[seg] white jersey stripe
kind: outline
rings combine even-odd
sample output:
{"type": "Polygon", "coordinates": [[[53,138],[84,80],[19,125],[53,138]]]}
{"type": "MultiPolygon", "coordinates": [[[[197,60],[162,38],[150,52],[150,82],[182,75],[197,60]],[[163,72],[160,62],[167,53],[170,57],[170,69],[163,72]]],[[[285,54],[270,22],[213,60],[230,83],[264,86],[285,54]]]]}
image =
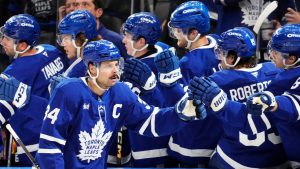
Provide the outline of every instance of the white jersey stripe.
{"type": "Polygon", "coordinates": [[[58,143],[62,145],[65,145],[66,143],[66,141],[55,137],[44,134],[41,133],[40,136],[41,139],[44,139],[49,141],[58,143]]]}
{"type": "MultiPolygon", "coordinates": [[[[27,145],[26,148],[27,148],[29,152],[33,152],[38,151],[39,145],[38,144],[34,144],[32,145],[27,145]]],[[[22,147],[18,146],[17,149],[16,155],[17,154],[24,154],[25,152],[22,147]]]]}
{"type": "Polygon", "coordinates": [[[148,150],[144,151],[135,151],[137,152],[132,151],[132,155],[135,160],[139,160],[143,159],[154,158],[163,157],[167,156],[167,149],[165,148],[161,149],[148,150]]]}
{"type": "Polygon", "coordinates": [[[15,113],[15,112],[13,108],[7,101],[1,100],[0,99],[0,103],[4,105],[9,111],[12,117],[15,113]]]}
{"type": "Polygon", "coordinates": [[[184,156],[193,157],[211,157],[211,156],[214,151],[215,150],[209,149],[189,149],[182,147],[179,145],[173,142],[173,138],[171,137],[169,142],[169,146],[171,150],[180,154],[184,156]]]}
{"type": "Polygon", "coordinates": [[[43,154],[53,154],[62,153],[60,149],[40,149],[39,148],[38,153],[43,154]]]}

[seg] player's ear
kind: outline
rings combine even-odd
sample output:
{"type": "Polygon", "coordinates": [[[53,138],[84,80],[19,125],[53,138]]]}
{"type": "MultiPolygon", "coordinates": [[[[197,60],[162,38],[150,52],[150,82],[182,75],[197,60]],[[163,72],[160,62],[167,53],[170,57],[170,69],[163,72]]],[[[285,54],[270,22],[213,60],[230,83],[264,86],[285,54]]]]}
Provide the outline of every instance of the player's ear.
{"type": "Polygon", "coordinates": [[[199,32],[195,29],[191,29],[188,34],[188,38],[191,39],[195,39],[195,38],[198,34],[199,32]]]}
{"type": "Polygon", "coordinates": [[[88,64],[88,70],[92,76],[96,76],[97,73],[96,66],[94,63],[90,62],[88,64]]]}
{"type": "Polygon", "coordinates": [[[292,63],[291,64],[295,63],[298,59],[298,57],[294,55],[290,55],[288,58],[288,62],[292,63]]]}
{"type": "Polygon", "coordinates": [[[145,38],[141,37],[137,40],[137,42],[139,45],[140,46],[145,46],[146,44],[146,42],[145,38]]]}
{"type": "Polygon", "coordinates": [[[24,51],[28,46],[27,42],[23,41],[20,41],[17,46],[17,50],[20,51],[24,51]]]}
{"type": "Polygon", "coordinates": [[[231,65],[233,65],[235,60],[235,58],[236,56],[232,54],[228,54],[226,58],[227,59],[227,63],[231,65]]]}

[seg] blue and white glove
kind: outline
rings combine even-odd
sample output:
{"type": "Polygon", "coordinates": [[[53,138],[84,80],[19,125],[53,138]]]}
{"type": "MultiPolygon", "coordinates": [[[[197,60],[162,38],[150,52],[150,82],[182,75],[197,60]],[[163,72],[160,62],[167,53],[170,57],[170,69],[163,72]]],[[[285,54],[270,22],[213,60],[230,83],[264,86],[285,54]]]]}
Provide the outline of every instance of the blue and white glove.
{"type": "Polygon", "coordinates": [[[268,91],[266,91],[262,92],[256,93],[252,95],[248,98],[246,103],[247,107],[248,114],[249,113],[255,115],[261,115],[263,112],[272,110],[275,106],[276,102],[275,97],[272,93],[268,91]]]}
{"type": "Polygon", "coordinates": [[[48,90],[50,94],[51,95],[55,87],[61,82],[66,79],[68,79],[68,77],[63,76],[65,75],[59,74],[56,76],[51,77],[49,87],[48,85],[48,90]]]}
{"type": "Polygon", "coordinates": [[[185,121],[189,121],[197,119],[201,119],[200,120],[204,119],[207,115],[206,111],[205,106],[201,101],[195,101],[190,99],[187,94],[183,96],[180,101],[179,100],[175,106],[176,111],[181,119],[185,121]]]}
{"type": "Polygon", "coordinates": [[[31,87],[21,82],[14,78],[15,77],[9,76],[9,77],[2,74],[0,78],[0,100],[4,100],[10,102],[12,102],[17,108],[21,108],[25,106],[29,102],[30,98],[31,87]]]}
{"type": "Polygon", "coordinates": [[[189,89],[190,90],[189,97],[195,100],[200,100],[206,105],[210,107],[211,107],[214,112],[217,112],[223,109],[227,103],[227,96],[221,88],[219,88],[217,84],[208,78],[203,77],[199,78],[200,77],[194,77],[194,78],[190,80],[189,89]]]}
{"type": "Polygon", "coordinates": [[[175,56],[173,52],[167,49],[157,55],[154,59],[155,65],[159,73],[159,81],[163,84],[170,86],[176,83],[178,79],[182,78],[181,70],[180,69],[179,64],[179,60],[177,56],[175,56]]]}
{"type": "Polygon", "coordinates": [[[133,84],[133,86],[140,88],[146,91],[150,91],[151,89],[155,88],[157,80],[154,74],[148,66],[144,63],[136,59],[132,58],[125,61],[124,67],[121,79],[125,82],[129,82],[133,84]]]}

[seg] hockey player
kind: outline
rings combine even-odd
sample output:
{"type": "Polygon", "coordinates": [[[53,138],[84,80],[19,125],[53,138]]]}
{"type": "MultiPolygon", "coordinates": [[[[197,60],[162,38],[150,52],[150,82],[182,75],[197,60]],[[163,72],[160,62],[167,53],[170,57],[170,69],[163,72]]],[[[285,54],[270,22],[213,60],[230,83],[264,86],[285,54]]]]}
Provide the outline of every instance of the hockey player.
{"type": "MultiPolygon", "coordinates": [[[[170,21],[168,24],[170,33],[173,38],[177,39],[177,45],[182,48],[186,48],[188,51],[184,57],[180,59],[180,67],[183,78],[178,81],[185,86],[189,83],[190,79],[196,76],[209,76],[214,72],[213,68],[218,66],[218,61],[215,56],[214,51],[214,47],[216,46],[216,42],[213,38],[206,36],[209,32],[210,28],[210,20],[206,6],[202,3],[198,1],[189,1],[179,5],[171,15],[170,21]]],[[[194,121],[190,123],[180,131],[172,135],[169,142],[168,153],[171,157],[179,161],[181,167],[191,167],[195,168],[200,167],[207,167],[210,155],[212,154],[217,144],[217,142],[223,129],[219,120],[214,116],[209,116],[206,121],[194,121]],[[212,124],[216,126],[212,129],[205,126],[211,126],[212,124]]]]}
{"type": "Polygon", "coordinates": [[[300,150],[299,146],[300,138],[299,131],[300,127],[299,118],[299,78],[300,74],[299,72],[300,40],[300,24],[287,24],[276,31],[269,44],[271,60],[275,63],[278,68],[284,68],[284,71],[277,75],[275,79],[269,85],[266,92],[254,94],[254,95],[250,97],[247,103],[249,109],[251,109],[250,113],[257,114],[261,114],[262,110],[266,111],[266,115],[271,115],[275,120],[283,144],[288,158],[291,162],[292,168],[300,168],[300,161],[299,154],[300,150]],[[252,100],[257,97],[261,99],[262,103],[252,100]]]}
{"type": "MultiPolygon", "coordinates": [[[[134,76],[136,72],[130,72],[130,74],[124,74],[124,81],[130,86],[132,91],[142,98],[146,103],[160,107],[164,107],[173,106],[183,95],[173,104],[168,104],[167,99],[163,93],[168,93],[169,88],[161,86],[160,83],[156,84],[156,80],[155,75],[158,75],[158,71],[154,62],[155,57],[164,50],[169,50],[169,46],[161,42],[157,42],[161,34],[161,24],[158,18],[154,15],[148,12],[141,12],[130,15],[124,23],[122,27],[123,39],[127,52],[127,54],[139,60],[128,60],[125,68],[128,73],[132,70],[131,67],[135,64],[140,64],[142,70],[146,63],[153,73],[151,78],[155,80],[155,83],[148,83],[152,86],[140,86],[140,83],[129,76],[134,76]],[[143,62],[144,64],[139,63],[139,61],[143,62]]],[[[132,156],[134,159],[133,167],[152,167],[163,166],[165,162],[167,154],[166,149],[168,142],[170,136],[166,136],[157,138],[153,138],[142,136],[133,131],[129,131],[130,141],[132,149],[132,156]]],[[[169,77],[175,80],[181,77],[180,69],[177,69],[176,76],[169,77]]]]}
{"type": "MultiPolygon", "coordinates": [[[[7,55],[14,58],[13,62],[7,67],[1,75],[2,78],[8,78],[12,77],[22,84],[10,94],[16,97],[6,97],[13,85],[9,86],[5,85],[1,87],[2,96],[0,104],[0,109],[1,123],[2,123],[8,120],[15,131],[27,147],[29,151],[34,155],[38,148],[38,142],[40,129],[42,124],[43,113],[42,104],[46,109],[46,104],[49,97],[47,87],[51,77],[63,72],[65,69],[65,57],[56,47],[49,45],[43,45],[35,46],[37,43],[40,35],[40,31],[38,23],[31,15],[24,14],[16,15],[7,20],[0,30],[1,40],[1,44],[4,50],[7,55]],[[31,94],[36,96],[42,99],[42,102],[35,102],[31,97],[27,97],[29,86],[31,86],[31,94]],[[27,102],[32,105],[36,105],[31,107],[25,106],[27,102]]],[[[31,166],[31,163],[25,154],[21,147],[17,147],[17,154],[19,157],[20,165],[27,166],[31,166]]]]}
{"type": "Polygon", "coordinates": [[[185,87],[189,82],[189,80],[195,76],[200,76],[204,75],[208,76],[212,74],[213,72],[212,68],[217,66],[218,62],[215,57],[213,50],[216,44],[216,42],[213,38],[206,36],[210,29],[210,21],[207,8],[203,3],[196,1],[191,1],[181,4],[171,15],[170,21],[168,24],[171,37],[177,39],[177,45],[182,48],[186,48],[189,52],[180,60],[180,66],[183,77],[183,82],[182,82],[185,87]]]}
{"type": "Polygon", "coordinates": [[[177,130],[187,124],[178,117],[178,112],[182,119],[195,117],[195,108],[192,103],[184,98],[177,104],[176,108],[170,108],[160,109],[146,104],[138,97],[124,84],[118,82],[119,76],[119,63],[120,55],[118,50],[113,43],[105,40],[101,40],[88,43],[84,50],[84,61],[87,67],[89,77],[70,79],[64,81],[57,86],[53,92],[45,116],[41,132],[39,148],[37,158],[42,168],[97,168],[105,168],[107,153],[112,138],[123,125],[142,134],[153,136],[160,136],[168,134],[177,130]]]}
{"type": "Polygon", "coordinates": [[[222,39],[218,46],[217,52],[222,61],[223,67],[228,69],[214,73],[208,79],[195,77],[191,82],[189,88],[194,99],[202,100],[209,110],[222,119],[224,128],[224,133],[218,143],[216,150],[211,159],[210,163],[210,167],[215,168],[274,168],[287,168],[286,158],[281,141],[271,116],[264,116],[260,122],[260,119],[249,115],[245,105],[238,102],[245,102],[247,97],[253,93],[264,90],[279,71],[275,67],[273,63],[256,64],[255,51],[256,47],[254,35],[248,28],[238,27],[229,30],[221,34],[222,39]],[[262,127],[268,124],[268,130],[262,132],[262,127]],[[227,96],[232,101],[228,101],[227,96]]]}
{"type": "Polygon", "coordinates": [[[85,10],[76,10],[65,16],[61,21],[58,26],[59,33],[57,36],[57,41],[59,45],[63,47],[69,59],[72,60],[76,59],[68,68],[63,75],[69,77],[82,77],[86,75],[86,68],[82,60],[82,55],[84,46],[90,41],[95,40],[100,40],[101,38],[97,33],[96,26],[96,22],[95,18],[89,11],[85,10]]]}

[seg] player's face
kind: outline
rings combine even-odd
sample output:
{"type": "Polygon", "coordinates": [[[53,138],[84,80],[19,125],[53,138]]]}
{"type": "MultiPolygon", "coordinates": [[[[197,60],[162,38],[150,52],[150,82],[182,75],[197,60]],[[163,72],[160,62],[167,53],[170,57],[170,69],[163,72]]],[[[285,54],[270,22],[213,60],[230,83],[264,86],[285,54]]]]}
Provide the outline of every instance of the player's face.
{"type": "Polygon", "coordinates": [[[177,43],[178,47],[185,48],[187,45],[187,41],[183,32],[182,29],[176,28],[172,28],[172,33],[175,38],[176,40],[177,38],[177,43]]]}
{"type": "Polygon", "coordinates": [[[283,63],[285,59],[284,58],[283,56],[285,55],[280,52],[274,50],[270,50],[269,53],[270,59],[273,60],[271,61],[275,63],[276,67],[280,68],[284,68],[285,66],[283,63]]]}
{"type": "Polygon", "coordinates": [[[122,41],[124,44],[128,55],[131,55],[133,50],[132,45],[131,47],[132,35],[127,32],[124,32],[122,41]]]}
{"type": "Polygon", "coordinates": [[[101,62],[99,69],[99,75],[97,79],[97,81],[98,85],[105,89],[109,88],[110,87],[114,86],[119,79],[119,61],[117,60],[113,61],[107,61],[101,62]]]}
{"type": "Polygon", "coordinates": [[[1,37],[1,44],[4,51],[6,55],[11,56],[11,57],[15,55],[14,47],[15,41],[15,40],[9,37],[4,34],[1,34],[0,39],[1,37]]]}
{"type": "Polygon", "coordinates": [[[65,4],[66,8],[66,14],[68,14],[73,11],[75,10],[77,5],[76,0],[67,0],[65,4]]]}
{"type": "Polygon", "coordinates": [[[144,46],[142,46],[138,43],[137,42],[132,40],[132,35],[127,32],[124,32],[123,39],[122,41],[124,44],[128,55],[132,55],[134,50],[133,48],[138,49],[140,49],[144,46]]]}
{"type": "Polygon", "coordinates": [[[214,49],[214,52],[216,56],[217,59],[221,61],[221,63],[220,61],[222,67],[225,69],[229,68],[227,67],[229,66],[226,66],[225,62],[225,58],[228,64],[230,61],[229,62],[229,58],[227,58],[228,53],[229,52],[221,48],[217,47],[214,49]]]}
{"type": "Polygon", "coordinates": [[[76,55],[76,49],[73,44],[72,40],[72,36],[70,35],[59,35],[57,38],[59,39],[57,40],[60,46],[62,46],[64,49],[69,60],[70,59],[71,59],[75,57],[76,55]]]}

